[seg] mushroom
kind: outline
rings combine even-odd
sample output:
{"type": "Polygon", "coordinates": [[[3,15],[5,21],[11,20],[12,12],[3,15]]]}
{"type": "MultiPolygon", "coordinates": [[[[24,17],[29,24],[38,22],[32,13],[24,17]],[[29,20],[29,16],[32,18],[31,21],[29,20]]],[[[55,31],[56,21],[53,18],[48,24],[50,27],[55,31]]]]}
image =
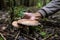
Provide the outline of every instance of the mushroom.
{"type": "Polygon", "coordinates": [[[25,19],[22,19],[17,21],[19,24],[30,26],[36,26],[40,24],[38,21],[34,20],[25,19]]]}
{"type": "Polygon", "coordinates": [[[18,21],[13,21],[12,24],[14,27],[18,28],[19,26],[17,22],[18,21]]]}

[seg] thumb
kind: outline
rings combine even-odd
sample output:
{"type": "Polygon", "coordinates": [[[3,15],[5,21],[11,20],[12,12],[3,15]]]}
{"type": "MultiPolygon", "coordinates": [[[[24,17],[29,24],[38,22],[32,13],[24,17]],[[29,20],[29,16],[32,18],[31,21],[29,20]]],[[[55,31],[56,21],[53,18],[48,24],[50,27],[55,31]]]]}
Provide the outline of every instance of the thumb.
{"type": "Polygon", "coordinates": [[[25,12],[24,14],[30,16],[32,16],[32,13],[25,12]]]}
{"type": "Polygon", "coordinates": [[[26,12],[25,11],[24,16],[23,18],[28,19],[30,19],[32,17],[32,13],[28,13],[26,12]]]}

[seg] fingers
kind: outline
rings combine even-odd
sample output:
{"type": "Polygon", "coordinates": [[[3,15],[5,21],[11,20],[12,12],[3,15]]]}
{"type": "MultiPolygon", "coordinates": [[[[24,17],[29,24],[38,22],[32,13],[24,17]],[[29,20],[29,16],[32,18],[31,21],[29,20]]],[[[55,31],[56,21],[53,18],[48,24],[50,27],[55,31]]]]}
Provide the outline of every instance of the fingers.
{"type": "Polygon", "coordinates": [[[24,17],[22,18],[26,19],[30,19],[31,16],[30,13],[25,12],[24,15],[24,17]]]}
{"type": "Polygon", "coordinates": [[[25,12],[24,15],[25,13],[24,19],[36,20],[39,20],[41,16],[40,13],[36,12],[38,13],[29,13],[25,12]]]}
{"type": "Polygon", "coordinates": [[[24,14],[27,15],[32,15],[32,13],[25,12],[24,14]]]}
{"type": "Polygon", "coordinates": [[[40,13],[33,13],[33,15],[35,18],[34,19],[38,21],[42,18],[41,17],[40,13]]]}
{"type": "Polygon", "coordinates": [[[33,13],[29,13],[25,12],[24,15],[31,16],[33,16],[33,13]]]}
{"type": "Polygon", "coordinates": [[[23,18],[26,19],[30,19],[30,16],[26,15],[25,14],[23,18]]]}
{"type": "Polygon", "coordinates": [[[33,16],[29,19],[32,20],[37,20],[37,22],[40,18],[41,20],[40,16],[33,16]]]}

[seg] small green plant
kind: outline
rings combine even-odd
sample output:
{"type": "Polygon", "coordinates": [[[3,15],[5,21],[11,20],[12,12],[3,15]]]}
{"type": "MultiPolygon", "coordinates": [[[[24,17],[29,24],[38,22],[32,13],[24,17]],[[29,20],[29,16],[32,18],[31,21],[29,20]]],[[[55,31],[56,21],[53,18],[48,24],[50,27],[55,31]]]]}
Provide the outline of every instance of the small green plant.
{"type": "Polygon", "coordinates": [[[24,12],[26,9],[26,8],[22,6],[17,6],[19,7],[15,7],[14,10],[14,18],[20,18],[24,17],[24,12]]]}
{"type": "Polygon", "coordinates": [[[44,37],[46,36],[46,32],[40,32],[40,34],[43,38],[44,37]]]}

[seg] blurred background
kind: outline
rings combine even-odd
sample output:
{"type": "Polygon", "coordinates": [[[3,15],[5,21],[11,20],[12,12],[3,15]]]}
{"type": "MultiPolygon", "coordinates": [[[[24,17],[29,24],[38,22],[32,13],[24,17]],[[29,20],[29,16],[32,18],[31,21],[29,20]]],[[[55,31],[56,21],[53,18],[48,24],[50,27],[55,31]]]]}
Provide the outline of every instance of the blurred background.
{"type": "Polygon", "coordinates": [[[60,27],[59,29],[60,25],[60,12],[57,12],[57,13],[53,15],[48,17],[49,18],[43,18],[41,22],[42,24],[42,25],[35,27],[26,28],[25,30],[23,27],[23,32],[22,30],[20,34],[20,30],[22,29],[18,28],[14,28],[11,24],[13,21],[21,19],[24,15],[24,12],[36,12],[37,11],[47,4],[51,1],[53,0],[0,0],[0,32],[2,35],[0,38],[2,40],[4,40],[6,37],[6,40],[60,40],[59,38],[60,38],[59,34],[60,36],[60,27]],[[34,33],[29,33],[32,32],[34,33]],[[31,30],[33,31],[30,31],[31,30]],[[39,37],[39,35],[40,35],[40,36],[39,37]],[[3,36],[5,37],[2,37],[3,36]]]}

